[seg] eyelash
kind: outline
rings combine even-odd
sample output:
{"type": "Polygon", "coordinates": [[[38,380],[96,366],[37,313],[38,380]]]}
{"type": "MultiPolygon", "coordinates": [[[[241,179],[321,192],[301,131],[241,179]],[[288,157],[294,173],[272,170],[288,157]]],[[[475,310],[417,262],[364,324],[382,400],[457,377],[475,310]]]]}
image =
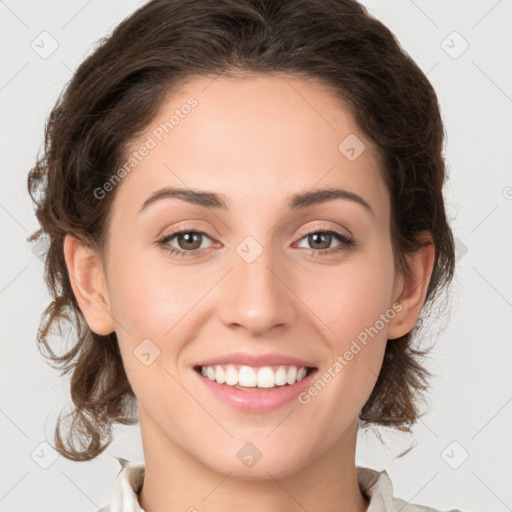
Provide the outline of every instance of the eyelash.
{"type": "MultiPolygon", "coordinates": [[[[318,229],[305,233],[300,237],[299,241],[310,235],[319,233],[324,234],[329,234],[334,235],[341,242],[339,246],[328,249],[321,249],[317,250],[313,249],[307,249],[317,253],[320,255],[329,255],[340,251],[352,249],[355,245],[354,241],[339,231],[333,230],[323,230],[318,229]]],[[[205,232],[186,228],[171,233],[158,240],[156,243],[171,255],[184,257],[194,256],[200,250],[189,251],[173,248],[168,248],[167,243],[178,235],[185,233],[191,233],[203,235],[211,239],[205,232]]]]}

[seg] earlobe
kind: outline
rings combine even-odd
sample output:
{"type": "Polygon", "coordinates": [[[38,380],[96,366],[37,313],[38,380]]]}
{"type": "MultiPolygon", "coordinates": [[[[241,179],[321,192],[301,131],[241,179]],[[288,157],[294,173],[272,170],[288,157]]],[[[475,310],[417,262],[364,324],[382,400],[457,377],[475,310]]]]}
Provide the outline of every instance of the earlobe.
{"type": "Polygon", "coordinates": [[[430,234],[423,231],[420,235],[420,239],[424,241],[430,241],[430,243],[413,253],[406,256],[409,267],[409,271],[406,275],[397,277],[397,296],[395,301],[401,305],[401,309],[388,324],[387,335],[387,339],[396,339],[406,334],[412,330],[418,319],[425,299],[433,268],[435,257],[435,248],[430,234]]]}
{"type": "Polygon", "coordinates": [[[64,255],[72,289],[81,310],[87,323],[92,331],[100,335],[108,335],[116,329],[110,311],[110,303],[106,283],[106,279],[100,255],[95,252],[73,235],[67,234],[64,239],[63,247],[64,255]]]}

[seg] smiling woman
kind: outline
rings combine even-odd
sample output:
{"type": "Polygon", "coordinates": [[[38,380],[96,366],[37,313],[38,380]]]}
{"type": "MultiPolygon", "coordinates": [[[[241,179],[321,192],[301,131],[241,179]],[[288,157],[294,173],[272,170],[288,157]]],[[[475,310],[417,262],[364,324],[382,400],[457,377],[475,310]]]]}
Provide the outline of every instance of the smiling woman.
{"type": "Polygon", "coordinates": [[[45,150],[30,173],[28,183],[41,227],[30,239],[46,235],[50,243],[46,261],[46,280],[54,299],[45,312],[39,334],[40,347],[50,360],[72,373],[71,394],[74,406],[64,438],[56,426],[55,448],[71,460],[92,460],[110,444],[113,423],[140,423],[146,464],[123,463],[112,501],[104,510],[192,510],[208,494],[208,510],[292,510],[298,502],[305,510],[434,510],[393,498],[388,474],[354,465],[357,429],[379,424],[408,431],[420,415],[419,402],[428,385],[428,373],[412,336],[435,297],[452,278],[455,252],[442,197],[445,169],[442,153],[443,131],[436,95],[424,74],[400,47],[391,32],[353,0],[306,1],[236,0],[152,0],[128,18],[82,63],[48,119],[45,150]],[[57,356],[48,339],[68,321],[77,332],[70,351],[57,356]]]}

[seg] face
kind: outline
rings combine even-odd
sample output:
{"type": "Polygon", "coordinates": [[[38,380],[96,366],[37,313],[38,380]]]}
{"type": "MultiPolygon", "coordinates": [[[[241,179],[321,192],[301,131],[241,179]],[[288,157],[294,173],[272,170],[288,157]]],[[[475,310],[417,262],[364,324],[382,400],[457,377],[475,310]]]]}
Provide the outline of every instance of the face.
{"type": "Polygon", "coordinates": [[[128,152],[146,153],[115,188],[105,258],[106,296],[129,380],[138,400],[140,422],[146,450],[153,443],[174,447],[208,468],[243,478],[283,477],[331,454],[338,456],[354,445],[359,412],[370,395],[379,372],[390,327],[394,324],[400,289],[393,258],[390,234],[390,199],[381,174],[375,149],[358,129],[350,114],[323,86],[288,76],[196,79],[168,97],[157,118],[128,152]],[[257,454],[255,446],[262,456],[255,466],[239,462],[257,454]],[[221,383],[239,376],[242,387],[221,383]],[[184,189],[190,196],[170,194],[172,188],[184,189]],[[294,384],[294,368],[305,377],[294,384]],[[191,190],[210,195],[192,198],[191,190]],[[337,194],[317,193],[326,190],[338,190],[337,194]]]}

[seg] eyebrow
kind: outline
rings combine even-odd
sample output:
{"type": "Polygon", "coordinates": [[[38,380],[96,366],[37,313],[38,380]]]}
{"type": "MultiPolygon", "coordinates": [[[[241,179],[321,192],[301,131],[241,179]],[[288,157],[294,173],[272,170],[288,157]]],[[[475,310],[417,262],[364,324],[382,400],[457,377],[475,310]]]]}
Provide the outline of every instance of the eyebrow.
{"type": "MultiPolygon", "coordinates": [[[[139,210],[139,214],[154,203],[160,200],[170,198],[177,198],[193,204],[208,208],[228,210],[228,208],[223,195],[212,192],[187,188],[171,187],[165,187],[156,191],[146,199],[139,210]]],[[[289,210],[301,209],[320,204],[327,201],[335,199],[342,199],[354,202],[362,206],[375,217],[375,214],[370,205],[360,196],[348,190],[337,188],[328,188],[317,190],[309,191],[293,195],[287,198],[287,205],[289,210]]]]}

